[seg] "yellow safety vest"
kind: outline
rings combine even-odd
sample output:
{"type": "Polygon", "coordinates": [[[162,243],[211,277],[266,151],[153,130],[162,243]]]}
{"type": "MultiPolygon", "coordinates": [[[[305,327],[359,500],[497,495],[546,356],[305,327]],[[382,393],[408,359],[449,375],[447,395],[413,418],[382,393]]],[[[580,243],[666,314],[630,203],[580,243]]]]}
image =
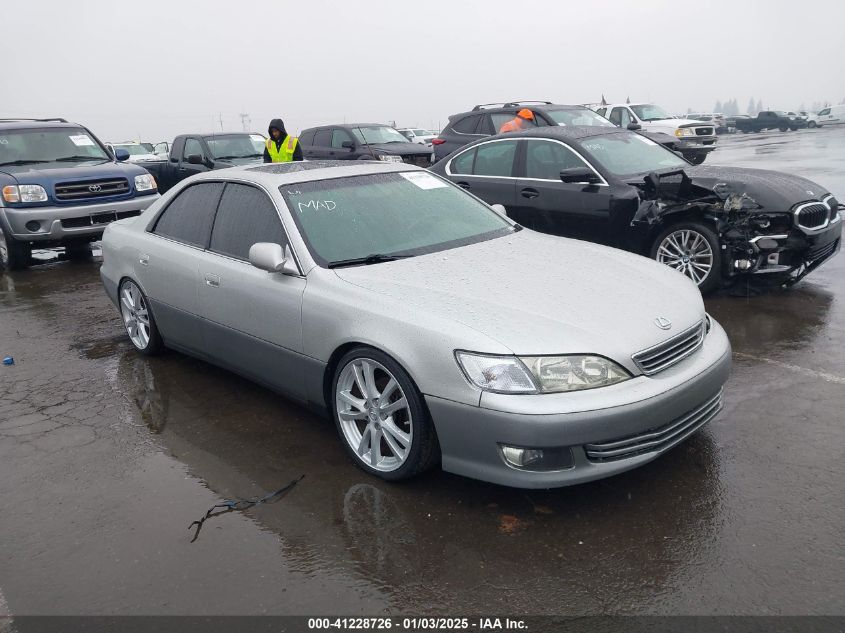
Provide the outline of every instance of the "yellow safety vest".
{"type": "Polygon", "coordinates": [[[279,147],[277,148],[275,140],[271,137],[266,140],[266,147],[272,162],[292,162],[296,146],[299,138],[288,135],[279,147]]]}

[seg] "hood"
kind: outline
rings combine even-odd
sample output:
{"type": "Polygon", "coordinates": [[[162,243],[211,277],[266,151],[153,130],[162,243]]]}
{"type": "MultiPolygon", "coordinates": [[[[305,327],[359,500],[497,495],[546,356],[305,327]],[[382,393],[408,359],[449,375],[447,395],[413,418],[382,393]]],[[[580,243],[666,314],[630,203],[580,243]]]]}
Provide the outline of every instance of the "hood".
{"type": "Polygon", "coordinates": [[[272,119],[268,127],[268,138],[272,138],[272,129],[278,129],[281,133],[280,139],[283,141],[287,134],[283,120],[279,118],[274,118],[276,119],[272,119]]]}
{"type": "Polygon", "coordinates": [[[767,212],[787,212],[797,203],[820,199],[829,193],[827,189],[808,179],[795,175],[775,171],[736,167],[702,166],[685,168],[684,170],[696,185],[712,190],[718,189],[719,183],[727,183],[732,193],[745,194],[752,198],[767,212]]]}
{"type": "Polygon", "coordinates": [[[112,177],[123,177],[130,178],[134,176],[147,173],[145,169],[136,164],[107,161],[103,163],[55,163],[39,165],[7,166],[0,167],[0,173],[5,173],[14,178],[18,184],[38,184],[45,186],[60,182],[75,180],[98,179],[106,179],[112,177]]]}
{"type": "Polygon", "coordinates": [[[385,154],[400,155],[431,155],[431,150],[419,143],[405,142],[407,143],[398,142],[394,143],[381,143],[369,144],[366,146],[385,154]]]}
{"type": "Polygon", "coordinates": [[[585,242],[546,235],[524,229],[512,235],[456,249],[374,265],[335,269],[334,273],[347,282],[418,308],[420,315],[431,314],[460,323],[486,335],[518,354],[597,353],[630,367],[632,354],[665,340],[698,323],[705,315],[700,293],[693,283],[681,274],[644,257],[585,242]],[[665,317],[673,323],[670,331],[662,331],[653,322],[658,317],[665,317]]]}
{"type": "Polygon", "coordinates": [[[675,127],[686,127],[690,126],[711,127],[715,125],[715,121],[704,121],[689,119],[666,119],[650,123],[665,123],[673,125],[675,127]]]}

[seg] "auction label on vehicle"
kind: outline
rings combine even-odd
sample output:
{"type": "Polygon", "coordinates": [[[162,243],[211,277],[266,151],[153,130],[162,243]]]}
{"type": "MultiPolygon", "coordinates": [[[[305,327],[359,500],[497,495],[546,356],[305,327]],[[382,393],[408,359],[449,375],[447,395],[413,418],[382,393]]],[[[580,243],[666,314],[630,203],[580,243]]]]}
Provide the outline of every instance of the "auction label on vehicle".
{"type": "Polygon", "coordinates": [[[520,618],[496,617],[477,617],[473,618],[459,617],[355,617],[326,618],[315,617],[308,619],[308,630],[386,630],[409,631],[482,631],[527,630],[528,626],[525,620],[520,618]]]}
{"type": "Polygon", "coordinates": [[[84,134],[78,135],[70,135],[69,138],[76,146],[94,146],[93,140],[88,136],[84,134]]]}
{"type": "Polygon", "coordinates": [[[422,172],[400,172],[400,175],[417,186],[422,189],[428,189],[443,188],[449,186],[445,183],[434,176],[430,174],[422,172]]]}

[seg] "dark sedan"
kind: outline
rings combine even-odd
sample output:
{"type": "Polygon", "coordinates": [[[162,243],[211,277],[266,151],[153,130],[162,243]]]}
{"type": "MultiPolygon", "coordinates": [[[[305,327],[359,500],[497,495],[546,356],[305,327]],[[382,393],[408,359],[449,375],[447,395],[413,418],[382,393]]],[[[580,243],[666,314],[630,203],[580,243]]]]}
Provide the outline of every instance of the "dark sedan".
{"type": "Polygon", "coordinates": [[[684,273],[706,293],[727,282],[746,275],[777,284],[793,284],[840,250],[842,208],[832,194],[820,185],[798,176],[756,169],[694,166],[644,136],[617,128],[568,126],[542,128],[491,137],[466,146],[430,168],[489,203],[504,205],[509,217],[534,230],[607,244],[651,257],[684,273]]]}

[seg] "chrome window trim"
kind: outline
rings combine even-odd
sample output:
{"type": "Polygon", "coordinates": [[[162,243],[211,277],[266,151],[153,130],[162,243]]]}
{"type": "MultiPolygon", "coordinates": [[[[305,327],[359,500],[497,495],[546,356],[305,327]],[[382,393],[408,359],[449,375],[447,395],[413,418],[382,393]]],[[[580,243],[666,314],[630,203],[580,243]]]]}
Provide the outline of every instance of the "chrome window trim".
{"type": "MultiPolygon", "coordinates": [[[[575,154],[593,173],[601,179],[601,183],[589,183],[585,182],[573,183],[562,183],[565,184],[580,184],[594,186],[601,186],[610,187],[606,180],[582,154],[567,144],[556,139],[546,138],[523,138],[523,140],[532,141],[541,141],[558,143],[568,150],[575,154]]],[[[518,177],[519,180],[528,180],[544,182],[563,182],[559,179],[546,179],[523,177],[518,177]]]]}

